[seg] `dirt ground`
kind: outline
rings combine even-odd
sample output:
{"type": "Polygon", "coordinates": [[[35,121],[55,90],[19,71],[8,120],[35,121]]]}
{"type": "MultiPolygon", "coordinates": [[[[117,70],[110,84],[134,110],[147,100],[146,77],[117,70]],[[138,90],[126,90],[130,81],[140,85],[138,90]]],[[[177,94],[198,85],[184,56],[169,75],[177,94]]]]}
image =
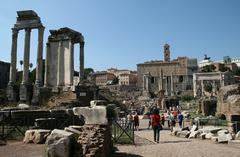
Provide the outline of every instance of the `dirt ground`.
{"type": "Polygon", "coordinates": [[[162,130],[160,134],[160,144],[153,142],[153,131],[146,129],[147,125],[147,120],[141,120],[140,129],[142,130],[134,132],[143,139],[148,140],[147,144],[140,144],[136,141],[136,145],[118,145],[117,148],[118,149],[117,153],[121,154],[125,154],[125,156],[140,157],[240,157],[240,148],[232,147],[226,144],[221,144],[215,143],[209,140],[188,139],[171,136],[169,130],[162,130]]]}
{"type": "MultiPolygon", "coordinates": [[[[140,120],[140,131],[136,131],[135,141],[136,145],[116,145],[116,152],[115,157],[239,157],[240,152],[240,148],[230,146],[226,144],[218,144],[208,140],[188,139],[171,136],[169,130],[165,130],[161,131],[160,140],[159,144],[153,142],[153,131],[146,129],[147,125],[147,120],[140,120]]],[[[0,157],[44,157],[44,145],[24,144],[18,141],[8,141],[7,145],[3,146],[0,146],[0,157]]]]}
{"type": "Polygon", "coordinates": [[[19,141],[9,141],[8,140],[7,145],[4,145],[0,146],[0,157],[44,157],[44,144],[39,145],[31,144],[23,144],[23,142],[19,141]]]}

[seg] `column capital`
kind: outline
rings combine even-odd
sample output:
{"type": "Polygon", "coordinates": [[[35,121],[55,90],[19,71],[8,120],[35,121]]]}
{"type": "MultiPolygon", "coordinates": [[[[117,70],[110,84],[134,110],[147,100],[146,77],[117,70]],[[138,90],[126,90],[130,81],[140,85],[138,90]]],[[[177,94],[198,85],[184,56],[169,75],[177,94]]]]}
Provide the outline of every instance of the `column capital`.
{"type": "Polygon", "coordinates": [[[25,32],[31,32],[31,28],[25,28],[25,32]]]}
{"type": "Polygon", "coordinates": [[[13,35],[18,34],[19,30],[15,28],[12,28],[12,33],[13,35]]]}
{"type": "Polygon", "coordinates": [[[86,42],[80,42],[80,47],[84,47],[85,43],[86,42]]]}
{"type": "Polygon", "coordinates": [[[43,26],[41,26],[39,27],[38,28],[39,31],[44,31],[45,29],[45,27],[43,26]]]}

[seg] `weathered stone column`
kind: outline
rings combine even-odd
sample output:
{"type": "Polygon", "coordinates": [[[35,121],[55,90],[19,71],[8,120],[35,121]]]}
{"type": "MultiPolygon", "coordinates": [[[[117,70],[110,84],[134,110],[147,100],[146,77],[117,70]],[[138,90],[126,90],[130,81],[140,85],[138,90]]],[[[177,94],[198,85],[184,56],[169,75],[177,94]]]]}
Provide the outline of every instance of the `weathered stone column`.
{"type": "Polygon", "coordinates": [[[25,31],[25,36],[24,51],[24,66],[23,73],[22,84],[25,84],[29,82],[29,64],[30,48],[30,38],[31,30],[30,28],[26,28],[25,31]]]}
{"type": "Polygon", "coordinates": [[[197,75],[193,74],[193,89],[194,97],[198,96],[197,95],[197,87],[196,76],[197,75]]]}
{"type": "Polygon", "coordinates": [[[36,78],[35,85],[37,86],[41,86],[43,82],[42,81],[42,75],[43,57],[42,58],[43,54],[43,41],[44,31],[45,27],[41,26],[43,27],[39,27],[38,30],[38,42],[37,57],[36,72],[36,78]]]}
{"type": "Polygon", "coordinates": [[[61,41],[59,41],[58,54],[58,59],[57,57],[58,61],[57,76],[57,85],[58,87],[62,85],[62,80],[61,75],[62,77],[61,71],[62,57],[62,50],[63,42],[61,41]]]}
{"type": "Polygon", "coordinates": [[[205,95],[204,94],[204,83],[202,79],[201,81],[201,96],[205,95]]]}
{"type": "Polygon", "coordinates": [[[46,43],[46,53],[45,66],[45,70],[44,83],[44,87],[48,87],[48,81],[49,71],[49,67],[50,53],[50,44],[48,43],[46,43]]]}
{"type": "Polygon", "coordinates": [[[171,96],[174,96],[174,90],[173,77],[173,72],[171,72],[171,96]]]}
{"type": "Polygon", "coordinates": [[[73,85],[73,81],[74,69],[73,64],[74,66],[74,60],[73,56],[74,52],[73,53],[74,49],[74,46],[73,48],[74,44],[71,40],[71,42],[69,42],[70,52],[70,56],[68,57],[70,57],[69,61],[69,65],[70,69],[69,68],[70,72],[70,78],[69,79],[70,83],[69,81],[70,85],[69,83],[70,86],[73,85]]]}
{"type": "Polygon", "coordinates": [[[9,85],[11,85],[15,83],[16,81],[16,68],[17,52],[17,42],[18,34],[18,30],[14,28],[12,28],[12,40],[11,55],[11,59],[10,70],[9,85]]]}
{"type": "Polygon", "coordinates": [[[84,45],[85,43],[84,42],[80,42],[80,67],[79,76],[81,82],[84,78],[84,45]]]}
{"type": "Polygon", "coordinates": [[[147,76],[143,75],[143,90],[146,90],[146,77],[147,76]]]}

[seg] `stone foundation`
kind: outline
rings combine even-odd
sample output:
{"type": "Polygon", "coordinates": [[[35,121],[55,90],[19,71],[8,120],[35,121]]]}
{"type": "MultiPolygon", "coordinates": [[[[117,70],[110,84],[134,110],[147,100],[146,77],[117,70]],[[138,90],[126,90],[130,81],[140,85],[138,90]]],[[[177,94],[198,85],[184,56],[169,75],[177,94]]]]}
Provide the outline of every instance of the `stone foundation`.
{"type": "Polygon", "coordinates": [[[106,157],[111,156],[113,148],[111,138],[111,134],[110,127],[107,125],[86,125],[82,126],[70,126],[64,130],[59,130],[55,129],[47,139],[46,144],[46,151],[45,156],[48,157],[53,157],[57,156],[66,157],[106,157]],[[67,153],[63,153],[63,152],[59,154],[59,151],[65,149],[69,151],[67,153]],[[64,143],[65,140],[65,145],[64,143]]]}

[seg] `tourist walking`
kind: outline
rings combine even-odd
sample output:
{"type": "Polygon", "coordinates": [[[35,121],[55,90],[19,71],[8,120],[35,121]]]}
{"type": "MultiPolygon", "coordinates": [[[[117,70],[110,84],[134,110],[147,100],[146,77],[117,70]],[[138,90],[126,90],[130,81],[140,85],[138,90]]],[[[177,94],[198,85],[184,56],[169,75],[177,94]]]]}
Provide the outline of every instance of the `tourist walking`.
{"type": "Polygon", "coordinates": [[[152,126],[154,133],[154,141],[158,143],[159,143],[160,132],[161,128],[162,127],[160,123],[160,118],[159,111],[160,110],[156,109],[153,111],[152,118],[152,126]]]}
{"type": "Polygon", "coordinates": [[[134,116],[134,124],[135,130],[139,131],[139,117],[137,113],[137,111],[134,116]]]}
{"type": "Polygon", "coordinates": [[[133,116],[131,112],[127,115],[127,117],[128,123],[132,123],[133,121],[133,116]]]}
{"type": "Polygon", "coordinates": [[[148,127],[148,129],[150,129],[152,125],[152,115],[150,113],[148,117],[149,118],[148,127]]]}
{"type": "Polygon", "coordinates": [[[179,127],[182,128],[183,118],[183,116],[180,111],[178,114],[178,119],[179,127]]]}
{"type": "Polygon", "coordinates": [[[173,131],[173,127],[175,127],[176,123],[176,121],[173,115],[174,114],[170,114],[169,118],[170,122],[170,127],[171,133],[173,131]]]}
{"type": "Polygon", "coordinates": [[[161,125],[164,126],[165,124],[165,117],[164,113],[162,113],[161,118],[161,125]]]}

